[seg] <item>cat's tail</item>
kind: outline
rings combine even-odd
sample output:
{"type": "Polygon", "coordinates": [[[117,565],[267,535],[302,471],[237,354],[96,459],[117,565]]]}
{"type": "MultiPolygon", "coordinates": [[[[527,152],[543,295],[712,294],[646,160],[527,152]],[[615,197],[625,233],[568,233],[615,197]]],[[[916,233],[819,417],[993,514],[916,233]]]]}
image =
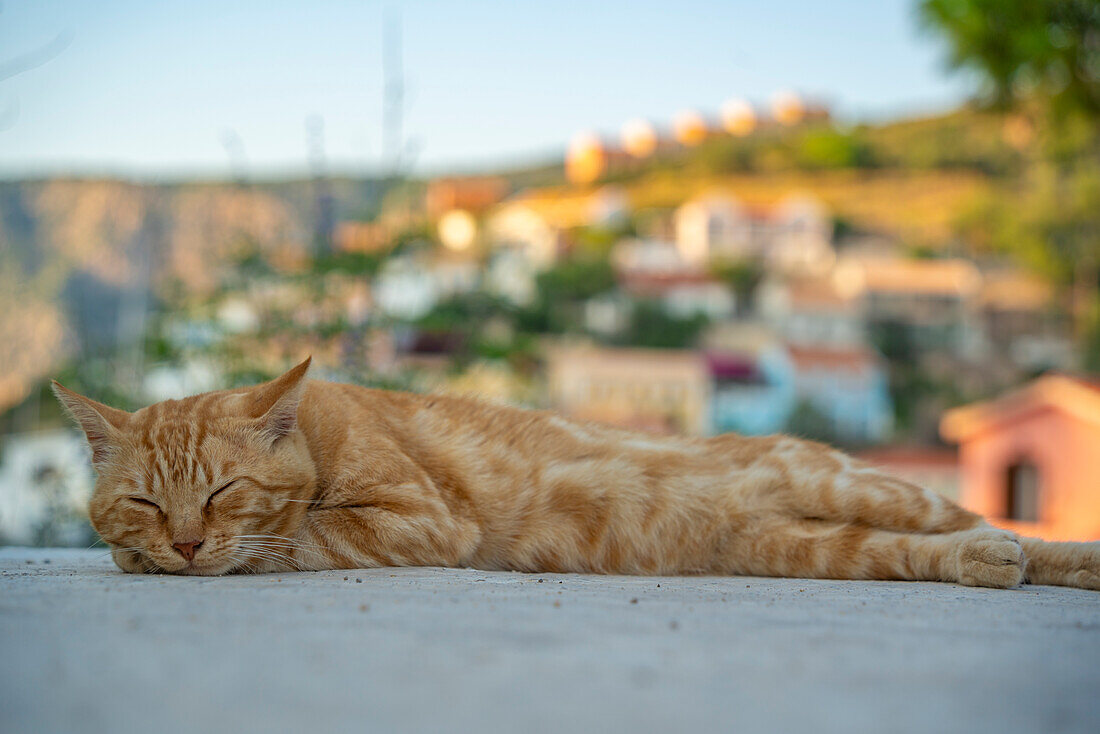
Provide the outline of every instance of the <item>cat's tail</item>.
{"type": "Polygon", "coordinates": [[[1051,542],[1033,538],[1020,538],[1027,559],[1026,576],[1028,581],[1035,584],[1061,585],[1096,590],[1100,590],[1100,542],[1051,542]]]}

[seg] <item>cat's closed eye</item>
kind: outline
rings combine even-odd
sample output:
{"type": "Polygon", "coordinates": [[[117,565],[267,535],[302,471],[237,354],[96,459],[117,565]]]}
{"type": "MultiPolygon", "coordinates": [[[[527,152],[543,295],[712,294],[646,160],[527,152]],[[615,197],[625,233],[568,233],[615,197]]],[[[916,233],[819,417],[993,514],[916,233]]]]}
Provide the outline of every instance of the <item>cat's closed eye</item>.
{"type": "Polygon", "coordinates": [[[228,489],[235,484],[237,480],[232,480],[210,494],[206,502],[206,506],[209,507],[216,496],[228,489]]]}
{"type": "Polygon", "coordinates": [[[143,497],[131,496],[127,498],[132,502],[138,504],[147,506],[155,509],[161,511],[160,506],[156,503],[143,497]]]}

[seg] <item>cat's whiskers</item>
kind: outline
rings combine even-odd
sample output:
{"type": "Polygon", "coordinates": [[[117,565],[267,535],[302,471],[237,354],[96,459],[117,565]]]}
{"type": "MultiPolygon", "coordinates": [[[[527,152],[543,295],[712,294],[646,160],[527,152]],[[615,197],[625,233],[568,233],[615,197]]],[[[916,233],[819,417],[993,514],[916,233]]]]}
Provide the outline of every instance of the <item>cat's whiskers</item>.
{"type": "Polygon", "coordinates": [[[231,536],[236,539],[269,539],[283,541],[293,544],[299,547],[314,547],[326,550],[333,550],[330,548],[320,544],[271,533],[263,533],[259,534],[248,534],[231,536]]]}
{"type": "Polygon", "coordinates": [[[254,574],[258,572],[254,564],[241,555],[235,553],[229,555],[229,561],[233,564],[228,572],[241,572],[249,574],[254,574]]]}
{"type": "Polygon", "coordinates": [[[230,562],[234,564],[231,570],[235,571],[239,569],[245,573],[252,574],[260,573],[257,563],[259,559],[250,560],[246,551],[242,549],[238,548],[236,552],[232,552],[228,555],[230,562]]]}
{"type": "Polygon", "coordinates": [[[240,543],[238,547],[244,552],[267,560],[289,566],[298,570],[304,570],[300,563],[287,553],[282,552],[282,548],[286,548],[288,546],[279,546],[257,541],[246,541],[240,543]]]}
{"type": "Polygon", "coordinates": [[[245,564],[254,572],[261,572],[261,564],[271,563],[278,567],[286,565],[283,559],[270,557],[265,554],[257,552],[249,551],[249,555],[253,559],[245,564]]]}
{"type": "Polygon", "coordinates": [[[95,556],[95,561],[111,555],[114,551],[135,552],[141,557],[142,548],[138,547],[119,547],[106,550],[95,556]]]}
{"type": "Polygon", "coordinates": [[[311,553],[324,559],[324,552],[335,552],[332,548],[319,544],[275,534],[246,534],[233,537],[238,540],[250,542],[264,542],[268,547],[296,550],[311,553]]]}
{"type": "Polygon", "coordinates": [[[258,558],[268,561],[276,565],[276,568],[270,570],[273,572],[287,569],[295,571],[301,571],[305,569],[299,565],[292,559],[279,556],[269,556],[262,554],[257,554],[258,558]]]}

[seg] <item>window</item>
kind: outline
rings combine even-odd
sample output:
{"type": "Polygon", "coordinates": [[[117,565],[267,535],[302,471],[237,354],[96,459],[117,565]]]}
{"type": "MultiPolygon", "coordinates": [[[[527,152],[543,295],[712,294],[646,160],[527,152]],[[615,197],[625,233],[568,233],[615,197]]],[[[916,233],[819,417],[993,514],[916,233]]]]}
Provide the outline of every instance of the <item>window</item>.
{"type": "Polygon", "coordinates": [[[1028,522],[1036,522],[1039,518],[1039,470],[1033,463],[1026,461],[1019,461],[1012,464],[1007,468],[1006,475],[1005,517],[1010,520],[1028,522]]]}
{"type": "Polygon", "coordinates": [[[718,216],[710,216],[707,220],[707,234],[708,242],[712,243],[720,242],[725,239],[725,222],[718,216]]]}

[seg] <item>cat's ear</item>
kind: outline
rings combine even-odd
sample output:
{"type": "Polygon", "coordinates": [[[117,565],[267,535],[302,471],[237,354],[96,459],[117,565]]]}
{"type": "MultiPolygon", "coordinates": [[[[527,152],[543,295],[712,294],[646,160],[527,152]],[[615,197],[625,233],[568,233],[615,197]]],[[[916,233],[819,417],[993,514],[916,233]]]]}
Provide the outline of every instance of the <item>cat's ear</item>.
{"type": "Polygon", "coordinates": [[[257,419],[257,428],[264,440],[270,444],[292,432],[297,426],[297,416],[299,404],[307,382],[306,377],[312,359],[308,356],[306,360],[281,376],[252,390],[252,416],[257,419]]]}
{"type": "Polygon", "coordinates": [[[120,434],[131,418],[131,414],[108,406],[78,394],[64,387],[56,381],[52,381],[51,386],[55,395],[67,412],[84,432],[91,448],[93,463],[99,465],[107,460],[113,447],[117,445],[120,434]]]}

